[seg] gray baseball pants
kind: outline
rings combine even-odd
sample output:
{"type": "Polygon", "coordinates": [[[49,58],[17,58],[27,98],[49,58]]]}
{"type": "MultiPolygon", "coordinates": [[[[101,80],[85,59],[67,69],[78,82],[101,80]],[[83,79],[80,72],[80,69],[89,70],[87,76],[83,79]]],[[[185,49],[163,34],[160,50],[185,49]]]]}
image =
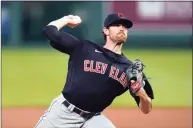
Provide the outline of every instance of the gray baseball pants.
{"type": "Polygon", "coordinates": [[[53,100],[49,107],[45,112],[40,118],[35,127],[36,128],[115,128],[115,127],[110,120],[109,120],[102,114],[97,115],[87,120],[88,119],[85,119],[78,114],[74,112],[73,112],[68,108],[61,103],[63,103],[65,99],[61,93],[60,95],[53,100]]]}

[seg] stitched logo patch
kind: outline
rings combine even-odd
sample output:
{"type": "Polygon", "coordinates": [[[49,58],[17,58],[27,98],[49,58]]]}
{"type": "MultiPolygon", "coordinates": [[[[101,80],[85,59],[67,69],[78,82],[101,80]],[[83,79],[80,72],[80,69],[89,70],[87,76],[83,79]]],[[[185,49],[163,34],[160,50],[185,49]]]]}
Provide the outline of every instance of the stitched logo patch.
{"type": "Polygon", "coordinates": [[[119,16],[117,17],[124,18],[124,15],[121,13],[116,14],[119,16]]]}

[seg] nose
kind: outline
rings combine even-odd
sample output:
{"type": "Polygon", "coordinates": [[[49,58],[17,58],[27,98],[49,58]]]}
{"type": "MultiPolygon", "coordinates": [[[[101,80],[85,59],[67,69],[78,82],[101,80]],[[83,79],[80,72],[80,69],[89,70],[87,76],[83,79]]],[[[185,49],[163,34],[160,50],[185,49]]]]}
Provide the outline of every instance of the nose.
{"type": "Polygon", "coordinates": [[[123,25],[120,25],[119,27],[122,32],[125,28],[123,25]]]}

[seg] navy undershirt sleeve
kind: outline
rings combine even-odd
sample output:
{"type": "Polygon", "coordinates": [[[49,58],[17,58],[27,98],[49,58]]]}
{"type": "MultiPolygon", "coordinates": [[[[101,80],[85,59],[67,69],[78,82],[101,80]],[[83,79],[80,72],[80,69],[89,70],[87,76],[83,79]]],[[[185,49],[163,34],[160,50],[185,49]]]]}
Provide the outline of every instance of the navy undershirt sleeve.
{"type": "Polygon", "coordinates": [[[75,49],[78,45],[82,44],[82,42],[77,38],[68,33],[60,31],[59,32],[57,28],[55,27],[57,26],[50,25],[46,26],[43,30],[43,32],[45,35],[50,41],[50,45],[54,48],[63,53],[65,53],[71,55],[75,49]]]}

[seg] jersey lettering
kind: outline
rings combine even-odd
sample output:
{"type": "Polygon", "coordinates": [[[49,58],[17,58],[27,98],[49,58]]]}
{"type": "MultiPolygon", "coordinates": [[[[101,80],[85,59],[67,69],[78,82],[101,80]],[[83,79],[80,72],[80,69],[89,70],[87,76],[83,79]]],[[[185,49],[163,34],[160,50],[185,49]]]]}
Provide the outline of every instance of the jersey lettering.
{"type": "Polygon", "coordinates": [[[100,68],[101,64],[100,66],[101,63],[100,62],[96,62],[96,71],[95,69],[96,73],[101,73],[100,68]]]}
{"type": "MultiPolygon", "coordinates": [[[[93,72],[103,74],[105,74],[108,64],[103,63],[98,61],[94,62],[93,60],[84,60],[84,71],[87,72],[93,72]]],[[[126,74],[127,73],[123,72],[121,74],[120,69],[116,68],[115,66],[111,66],[110,68],[109,77],[110,77],[115,80],[122,84],[123,87],[126,87],[127,85],[127,81],[126,74]]]]}
{"type": "Polygon", "coordinates": [[[107,68],[108,64],[103,63],[99,62],[102,64],[101,74],[105,74],[105,72],[107,68]]]}
{"type": "Polygon", "coordinates": [[[111,71],[110,69],[109,77],[114,78],[114,76],[113,76],[115,72],[116,68],[113,66],[111,66],[111,71]]]}
{"type": "Polygon", "coordinates": [[[91,69],[89,68],[88,65],[90,62],[89,60],[85,60],[84,63],[84,71],[87,72],[91,69]]]}
{"type": "Polygon", "coordinates": [[[121,76],[119,77],[121,78],[118,78],[119,74],[119,69],[113,66],[111,66],[111,71],[110,69],[109,77],[110,77],[118,81],[122,84],[123,87],[126,87],[127,85],[127,80],[125,72],[122,72],[121,76]]]}
{"type": "Polygon", "coordinates": [[[96,61],[95,65],[93,60],[85,60],[84,63],[84,71],[87,72],[95,72],[96,73],[105,74],[107,68],[107,64],[100,62],[96,61]]]}
{"type": "Polygon", "coordinates": [[[119,77],[119,81],[125,88],[127,85],[128,81],[126,75],[126,73],[124,71],[121,75],[120,79],[119,77]]]}
{"type": "Polygon", "coordinates": [[[95,72],[95,70],[93,66],[94,65],[94,61],[92,60],[91,59],[90,68],[90,72],[95,72]]]}

